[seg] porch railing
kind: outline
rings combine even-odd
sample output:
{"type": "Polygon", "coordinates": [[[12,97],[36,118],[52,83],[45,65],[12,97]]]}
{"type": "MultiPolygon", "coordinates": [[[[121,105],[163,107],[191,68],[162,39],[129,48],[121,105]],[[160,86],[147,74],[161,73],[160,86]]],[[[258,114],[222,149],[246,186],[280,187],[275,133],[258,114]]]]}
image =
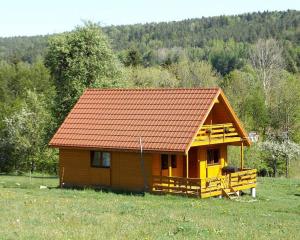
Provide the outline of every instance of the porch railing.
{"type": "Polygon", "coordinates": [[[159,176],[153,176],[152,181],[152,191],[155,192],[187,195],[199,197],[203,198],[208,197],[222,195],[224,191],[227,193],[253,188],[256,186],[256,176],[257,172],[256,169],[246,169],[241,171],[224,175],[217,177],[204,179],[194,178],[175,177],[159,176]]]}
{"type": "Polygon", "coordinates": [[[158,192],[169,192],[181,194],[185,194],[190,195],[199,196],[199,195],[201,188],[201,179],[195,178],[172,177],[164,176],[158,176],[154,175],[152,177],[153,191],[158,192]]]}

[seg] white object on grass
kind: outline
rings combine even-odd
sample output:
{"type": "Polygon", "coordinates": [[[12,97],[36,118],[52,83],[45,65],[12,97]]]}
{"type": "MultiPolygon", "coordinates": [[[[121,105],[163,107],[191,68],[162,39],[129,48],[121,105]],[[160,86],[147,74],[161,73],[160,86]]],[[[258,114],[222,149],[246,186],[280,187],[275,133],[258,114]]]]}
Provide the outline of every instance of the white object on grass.
{"type": "Polygon", "coordinates": [[[251,196],[254,198],[256,198],[256,188],[251,188],[251,196]]]}

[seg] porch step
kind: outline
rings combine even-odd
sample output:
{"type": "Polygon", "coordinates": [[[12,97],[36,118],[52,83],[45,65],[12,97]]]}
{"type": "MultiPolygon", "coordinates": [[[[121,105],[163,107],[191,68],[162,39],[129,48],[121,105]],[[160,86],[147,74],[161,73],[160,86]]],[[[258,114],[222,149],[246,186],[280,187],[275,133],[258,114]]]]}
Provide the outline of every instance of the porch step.
{"type": "Polygon", "coordinates": [[[222,195],[228,198],[229,199],[235,199],[239,197],[239,195],[238,191],[236,191],[232,188],[225,188],[227,189],[222,189],[222,195]]]}

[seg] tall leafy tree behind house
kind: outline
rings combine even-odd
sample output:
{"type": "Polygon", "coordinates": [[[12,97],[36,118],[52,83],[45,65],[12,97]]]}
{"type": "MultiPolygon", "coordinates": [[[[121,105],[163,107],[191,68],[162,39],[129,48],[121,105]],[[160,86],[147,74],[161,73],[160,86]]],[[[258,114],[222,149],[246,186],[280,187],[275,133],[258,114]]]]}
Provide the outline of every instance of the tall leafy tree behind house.
{"type": "Polygon", "coordinates": [[[50,71],[54,79],[57,93],[56,104],[56,110],[58,122],[59,124],[63,119],[70,110],[85,88],[90,87],[120,87],[126,85],[122,78],[122,68],[111,48],[107,38],[102,32],[98,25],[89,22],[82,26],[78,26],[74,31],[58,35],[50,39],[48,50],[46,57],[46,64],[50,71]]]}

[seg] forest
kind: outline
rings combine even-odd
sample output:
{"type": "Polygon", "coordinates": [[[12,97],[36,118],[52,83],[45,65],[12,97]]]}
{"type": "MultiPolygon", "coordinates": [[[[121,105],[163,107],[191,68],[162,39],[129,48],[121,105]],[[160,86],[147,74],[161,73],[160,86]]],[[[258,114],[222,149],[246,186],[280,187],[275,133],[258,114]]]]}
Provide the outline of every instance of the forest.
{"type": "Polygon", "coordinates": [[[185,20],[181,21],[102,27],[98,24],[87,21],[70,32],[44,36],[0,38],[0,172],[14,172],[21,173],[29,171],[57,173],[58,151],[48,147],[48,142],[84,90],[89,87],[107,88],[210,87],[218,86],[222,88],[247,130],[259,134],[259,141],[244,152],[248,167],[257,168],[261,176],[299,176],[300,154],[300,11],[290,10],[279,12],[265,12],[251,13],[233,16],[223,16],[185,20]]]}

